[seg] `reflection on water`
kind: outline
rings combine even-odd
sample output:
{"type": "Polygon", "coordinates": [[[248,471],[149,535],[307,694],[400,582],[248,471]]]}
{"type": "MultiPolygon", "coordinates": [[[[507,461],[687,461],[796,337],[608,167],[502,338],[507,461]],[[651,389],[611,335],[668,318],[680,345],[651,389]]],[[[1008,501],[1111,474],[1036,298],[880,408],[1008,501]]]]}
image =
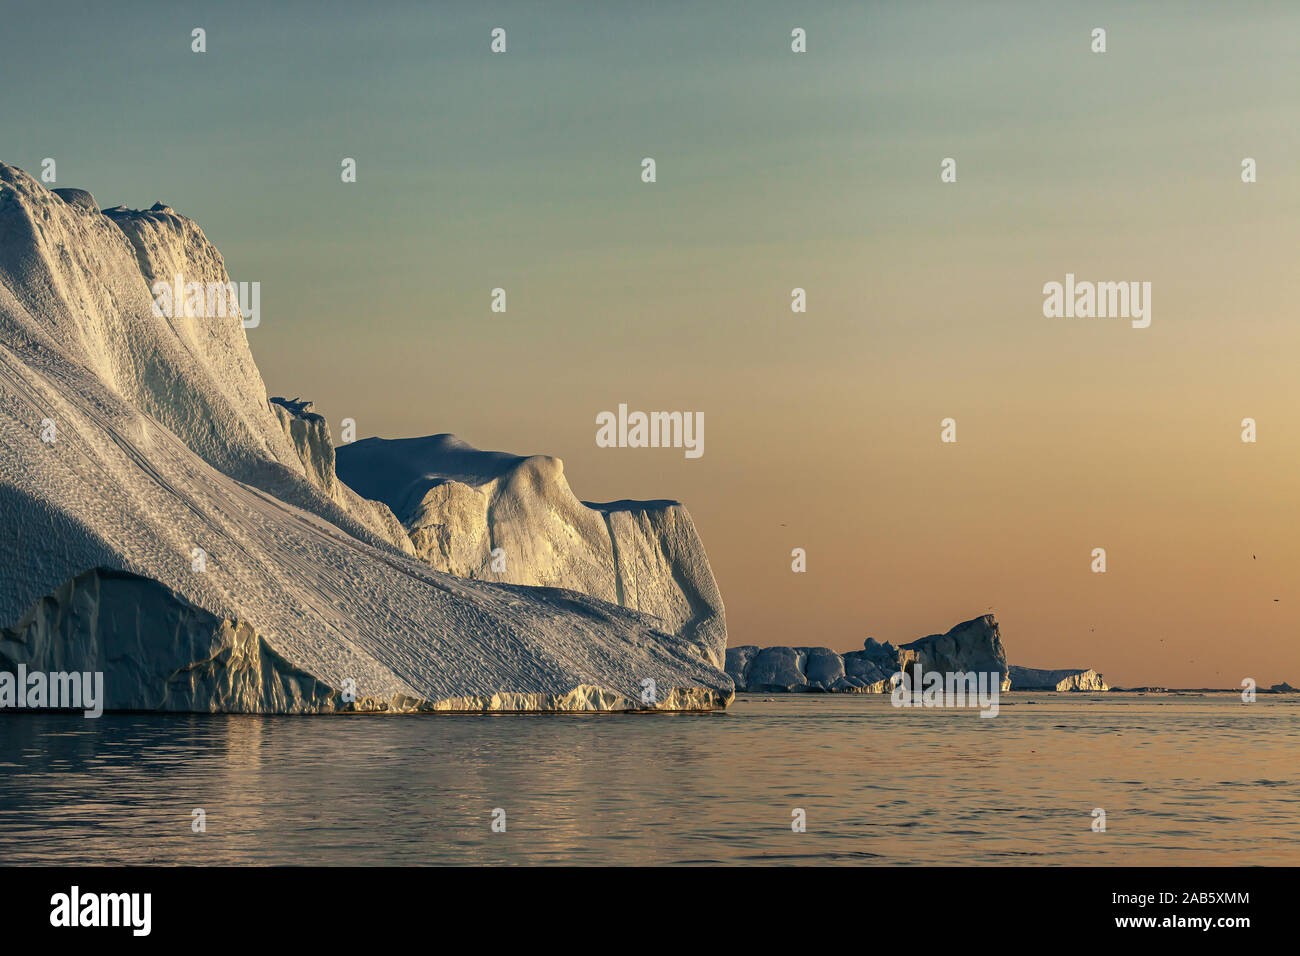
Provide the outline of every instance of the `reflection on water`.
{"type": "Polygon", "coordinates": [[[1078,696],[1004,694],[1000,715],[893,709],[884,696],[742,696],[726,714],[685,716],[463,716],[307,718],[11,715],[0,718],[0,862],[161,864],[696,863],[813,863],[1300,864],[1300,698],[1263,697],[1248,706],[1235,696],[1078,696]],[[807,833],[791,832],[791,810],[806,809],[807,833]],[[191,810],[206,810],[207,833],[191,832],[191,810]],[[1094,807],[1106,809],[1107,833],[1091,832],[1094,807]],[[507,833],[491,832],[491,812],[506,810],[507,833]]]}

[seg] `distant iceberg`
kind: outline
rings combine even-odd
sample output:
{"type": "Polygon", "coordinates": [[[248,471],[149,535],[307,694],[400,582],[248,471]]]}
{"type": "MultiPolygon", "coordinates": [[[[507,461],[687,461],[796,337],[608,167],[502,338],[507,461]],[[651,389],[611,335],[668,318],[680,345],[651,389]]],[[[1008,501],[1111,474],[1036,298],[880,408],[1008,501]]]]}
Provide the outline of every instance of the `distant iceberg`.
{"type": "Polygon", "coordinates": [[[931,635],[900,646],[866,639],[863,650],[840,654],[824,647],[784,646],[761,648],[750,645],[729,648],[725,668],[740,692],[780,692],[888,693],[892,688],[892,676],[917,664],[926,672],[978,672],[998,674],[1000,690],[1009,690],[1008,668],[998,623],[992,615],[984,615],[957,625],[944,634],[931,635]]]}

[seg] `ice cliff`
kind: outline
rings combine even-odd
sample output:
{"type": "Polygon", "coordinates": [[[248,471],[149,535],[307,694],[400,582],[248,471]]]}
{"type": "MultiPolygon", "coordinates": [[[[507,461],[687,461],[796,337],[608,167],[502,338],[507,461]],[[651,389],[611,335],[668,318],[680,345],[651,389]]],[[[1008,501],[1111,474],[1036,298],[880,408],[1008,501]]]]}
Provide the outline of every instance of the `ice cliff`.
{"type": "Polygon", "coordinates": [[[687,509],[675,501],[622,501],[604,504],[583,503],[572,494],[559,458],[479,451],[449,433],[425,438],[393,440],[370,438],[337,448],[338,476],[361,495],[386,503],[406,528],[418,555],[436,569],[463,577],[535,586],[562,586],[651,615],[698,645],[701,651],[721,667],[726,635],[723,603],[699,537],[687,509]]]}
{"type": "Polygon", "coordinates": [[[1103,676],[1093,669],[1059,669],[1051,670],[1012,666],[1010,670],[1011,689],[1017,691],[1023,690],[1068,692],[1073,691],[1104,692],[1110,689],[1103,676]]]}
{"type": "MultiPolygon", "coordinates": [[[[419,549],[387,504],[362,497],[334,476],[328,429],[304,402],[269,401],[239,317],[159,317],[150,290],[154,282],[229,283],[223,260],[196,224],[161,204],[148,211],[101,210],[82,190],[51,191],[22,171],[0,163],[0,569],[0,669],[104,670],[108,708],[218,711],[696,709],[725,706],[733,685],[718,667],[726,641],[711,575],[685,512],[672,507],[587,509],[609,527],[610,551],[627,540],[626,573],[565,577],[563,556],[548,564],[535,556],[531,583],[563,585],[590,593],[455,577],[450,541],[442,565],[422,559],[445,553],[422,540],[419,549]],[[652,570],[684,575],[676,595],[648,581],[652,570]]],[[[515,573],[525,576],[528,531],[551,519],[524,513],[539,500],[505,494],[501,506],[521,508],[513,523],[484,522],[519,558],[515,573]]],[[[573,546],[575,567],[583,566],[596,535],[573,546]]],[[[545,544],[560,553],[573,543],[559,536],[545,544]]]]}

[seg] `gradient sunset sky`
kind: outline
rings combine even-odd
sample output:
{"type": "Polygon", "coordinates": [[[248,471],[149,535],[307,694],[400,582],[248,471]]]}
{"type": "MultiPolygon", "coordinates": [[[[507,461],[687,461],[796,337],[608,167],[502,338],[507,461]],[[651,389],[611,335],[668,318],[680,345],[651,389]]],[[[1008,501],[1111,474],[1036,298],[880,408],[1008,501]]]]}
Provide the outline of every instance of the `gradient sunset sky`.
{"type": "Polygon", "coordinates": [[[305,4],[53,4],[4,20],[0,158],[38,175],[44,156],[57,159],[58,185],[88,188],[101,206],[166,203],[200,223],[238,281],[260,281],[262,324],[248,336],[270,394],[311,398],[337,435],[342,417],[357,419],[359,436],[403,437],[451,431],[480,448],[558,455],[579,498],[676,497],[691,509],[723,592],[732,644],[807,644],[854,650],[866,636],[903,643],[993,611],[1014,663],[1040,667],[1095,666],[1117,685],[1237,686],[1243,677],[1300,684],[1300,314],[1300,98],[1296,78],[1300,7],[1290,3],[647,3],[305,4]],[[1133,330],[1125,320],[1044,318],[1042,286],[1070,272],[1082,279],[1152,282],[1152,326],[1133,330]],[[690,461],[677,449],[598,449],[594,416],[618,407],[704,412],[705,455],[690,461]],[[508,53],[489,53],[491,28],[507,29],[508,53]],[[807,289],[808,313],[790,312],[791,288],[807,289]],[[508,313],[489,311],[491,289],[507,289],[508,313]],[[358,160],[358,183],[340,182],[342,158],[358,160]],[[957,444],[940,443],[942,418],[957,419],[957,444]],[[641,158],[656,158],[658,182],[640,182],[641,158]],[[940,183],[942,158],[956,158],[958,182],[940,183]],[[792,548],[807,549],[808,573],[791,573],[792,548]],[[808,53],[790,52],[792,28],[807,30],[808,53]],[[1241,183],[1242,158],[1258,161],[1258,183],[1241,183]],[[1108,52],[1090,52],[1092,28],[1107,29],[1108,52]],[[1240,441],[1242,418],[1258,421],[1258,443],[1240,441]],[[208,53],[190,52],[192,28],[206,29],[208,53]],[[1090,572],[1094,547],[1107,549],[1108,573],[1090,572]]]}

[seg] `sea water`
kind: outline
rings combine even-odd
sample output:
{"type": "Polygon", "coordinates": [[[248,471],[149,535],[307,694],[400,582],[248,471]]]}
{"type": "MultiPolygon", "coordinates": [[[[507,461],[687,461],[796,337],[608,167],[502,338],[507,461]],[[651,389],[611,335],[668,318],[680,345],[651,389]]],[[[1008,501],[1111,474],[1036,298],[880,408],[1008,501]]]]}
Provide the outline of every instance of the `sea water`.
{"type": "Polygon", "coordinates": [[[0,716],[0,862],[120,864],[913,864],[1300,864],[1300,696],[1178,695],[1003,694],[997,718],[981,719],[977,710],[898,709],[880,695],[741,695],[727,712],[708,715],[614,715],[290,717],[27,714],[0,716]]]}

